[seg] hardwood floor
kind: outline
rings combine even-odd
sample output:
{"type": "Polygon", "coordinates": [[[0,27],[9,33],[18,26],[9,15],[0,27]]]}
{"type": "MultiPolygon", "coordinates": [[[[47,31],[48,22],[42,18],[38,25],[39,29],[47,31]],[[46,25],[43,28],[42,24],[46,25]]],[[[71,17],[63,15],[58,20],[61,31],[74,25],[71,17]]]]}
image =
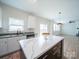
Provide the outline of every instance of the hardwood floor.
{"type": "Polygon", "coordinates": [[[63,59],[79,59],[79,37],[74,36],[62,35],[65,37],[64,42],[64,55],[63,59]]]}
{"type": "Polygon", "coordinates": [[[0,59],[25,59],[24,52],[23,54],[22,50],[18,50],[15,52],[11,53],[4,56],[0,57],[0,59]]]}

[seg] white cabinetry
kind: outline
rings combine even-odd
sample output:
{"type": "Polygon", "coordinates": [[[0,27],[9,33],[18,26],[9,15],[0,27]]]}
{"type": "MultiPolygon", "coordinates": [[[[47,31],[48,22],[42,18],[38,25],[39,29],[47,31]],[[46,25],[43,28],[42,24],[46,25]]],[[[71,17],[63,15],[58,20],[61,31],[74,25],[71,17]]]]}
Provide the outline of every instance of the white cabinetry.
{"type": "Polygon", "coordinates": [[[17,36],[19,37],[8,38],[7,42],[8,46],[8,52],[12,52],[20,49],[20,47],[19,40],[26,39],[26,36],[17,36]]]}
{"type": "Polygon", "coordinates": [[[8,52],[12,52],[17,50],[20,49],[19,42],[17,41],[19,41],[18,37],[14,37],[12,38],[8,38],[7,42],[8,46],[8,52]]]}
{"type": "Polygon", "coordinates": [[[2,27],[2,11],[0,6],[0,27],[2,27]]]}
{"type": "Polygon", "coordinates": [[[8,53],[7,41],[7,39],[0,39],[0,56],[5,54],[8,53]]]}
{"type": "Polygon", "coordinates": [[[36,17],[32,16],[28,16],[28,28],[35,28],[36,24],[36,17]]]}
{"type": "Polygon", "coordinates": [[[20,36],[19,38],[18,36],[19,40],[22,40],[26,39],[26,36],[20,36]]]}
{"type": "Polygon", "coordinates": [[[5,54],[13,52],[20,49],[20,47],[19,40],[26,39],[26,36],[16,36],[18,37],[14,37],[8,38],[0,39],[0,56],[5,55],[5,54]]]}

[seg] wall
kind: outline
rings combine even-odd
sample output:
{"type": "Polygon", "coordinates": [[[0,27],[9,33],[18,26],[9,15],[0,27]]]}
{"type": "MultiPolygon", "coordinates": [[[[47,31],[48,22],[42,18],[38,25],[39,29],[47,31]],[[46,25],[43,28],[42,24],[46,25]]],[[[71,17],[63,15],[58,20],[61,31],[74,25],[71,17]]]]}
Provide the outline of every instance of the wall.
{"type": "MultiPolygon", "coordinates": [[[[24,20],[25,24],[24,22],[24,31],[27,31],[27,28],[28,16],[32,14],[26,12],[12,7],[4,4],[0,3],[0,5],[2,9],[2,27],[4,30],[4,32],[7,32],[9,28],[9,22],[8,24],[9,20],[9,17],[18,18],[16,19],[24,20]]],[[[36,17],[36,21],[35,32],[39,34],[40,32],[40,23],[48,24],[48,28],[51,28],[47,30],[51,33],[52,33],[52,25],[53,21],[51,22],[52,21],[41,17],[39,17],[34,15],[32,15],[36,17]]]]}
{"type": "Polygon", "coordinates": [[[49,31],[51,35],[53,32],[53,27],[52,27],[53,25],[53,21],[41,18],[38,18],[38,20],[36,20],[36,25],[37,23],[36,28],[37,28],[36,31],[39,35],[40,33],[40,24],[47,24],[48,26],[48,33],[49,31]]]}
{"type": "Polygon", "coordinates": [[[26,29],[27,21],[27,14],[26,13],[14,8],[12,8],[12,7],[1,4],[2,10],[2,26],[4,30],[5,28],[5,32],[8,31],[9,27],[8,25],[9,25],[8,21],[9,23],[9,17],[12,17],[17,19],[24,20],[25,23],[24,28],[25,29],[26,29]]]}
{"type": "Polygon", "coordinates": [[[0,28],[2,25],[1,26],[2,17],[2,10],[0,5],[0,28]]]}
{"type": "Polygon", "coordinates": [[[72,35],[76,35],[77,34],[79,30],[77,30],[77,26],[79,29],[79,21],[74,22],[76,23],[67,23],[62,26],[62,34],[72,35]]]}

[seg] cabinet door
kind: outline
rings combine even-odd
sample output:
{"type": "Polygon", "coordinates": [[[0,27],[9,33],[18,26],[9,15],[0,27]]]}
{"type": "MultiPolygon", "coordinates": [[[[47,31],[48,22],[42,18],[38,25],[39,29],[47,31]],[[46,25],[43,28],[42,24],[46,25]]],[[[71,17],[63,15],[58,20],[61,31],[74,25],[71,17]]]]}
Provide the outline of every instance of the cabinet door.
{"type": "Polygon", "coordinates": [[[19,40],[23,40],[26,39],[26,36],[22,36],[18,37],[19,40]]]}
{"type": "Polygon", "coordinates": [[[36,22],[35,23],[36,19],[34,16],[28,16],[28,28],[35,28],[36,22]]]}
{"type": "Polygon", "coordinates": [[[7,44],[7,39],[0,39],[0,56],[5,54],[9,52],[6,51],[8,51],[7,44]]]}
{"type": "Polygon", "coordinates": [[[2,11],[0,6],[0,27],[2,27],[2,11]]]}
{"type": "Polygon", "coordinates": [[[50,50],[52,51],[50,52],[53,58],[54,59],[61,59],[61,54],[62,56],[61,52],[62,54],[61,49],[62,51],[61,46],[61,42],[60,42],[50,50]]]}
{"type": "Polygon", "coordinates": [[[12,37],[14,38],[8,38],[8,51],[11,52],[15,51],[19,49],[20,49],[20,44],[19,46],[18,38],[16,37],[12,37]]]}

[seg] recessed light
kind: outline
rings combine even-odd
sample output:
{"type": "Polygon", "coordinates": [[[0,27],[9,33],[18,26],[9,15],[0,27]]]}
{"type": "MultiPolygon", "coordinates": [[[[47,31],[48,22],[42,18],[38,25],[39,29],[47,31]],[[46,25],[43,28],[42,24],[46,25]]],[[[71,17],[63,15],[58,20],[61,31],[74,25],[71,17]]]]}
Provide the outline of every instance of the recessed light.
{"type": "Polygon", "coordinates": [[[27,0],[31,3],[36,3],[38,1],[36,0],[27,0]]]}
{"type": "Polygon", "coordinates": [[[32,0],[35,2],[37,2],[37,0],[32,0]]]}

